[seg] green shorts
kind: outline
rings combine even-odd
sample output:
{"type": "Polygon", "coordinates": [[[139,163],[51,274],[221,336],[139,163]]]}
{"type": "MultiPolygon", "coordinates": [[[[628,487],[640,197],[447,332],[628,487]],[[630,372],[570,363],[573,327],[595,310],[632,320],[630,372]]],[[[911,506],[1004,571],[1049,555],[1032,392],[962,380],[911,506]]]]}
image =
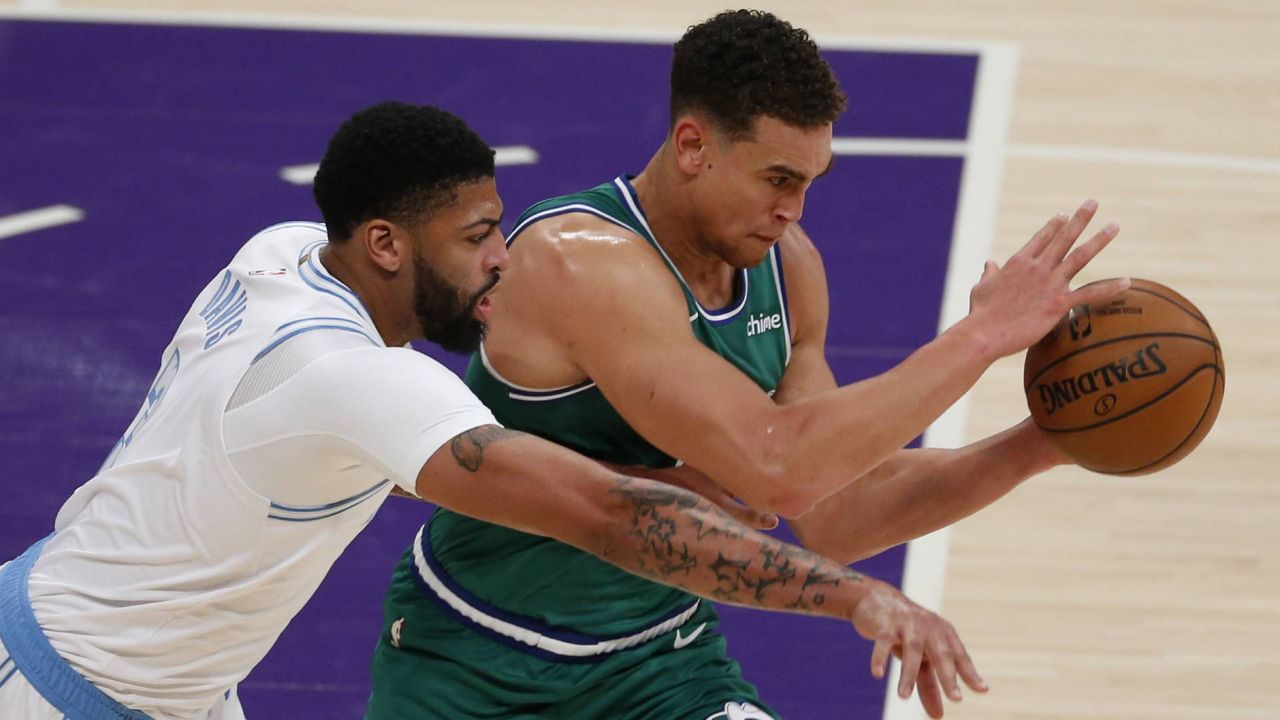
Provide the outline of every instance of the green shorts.
{"type": "Polygon", "coordinates": [[[398,565],[384,604],[384,624],[372,663],[373,690],[365,720],[466,720],[470,719],[611,720],[772,720],[777,716],[762,704],[754,687],[743,679],[738,664],[725,655],[725,639],[715,630],[719,619],[709,603],[703,602],[681,626],[636,646],[587,659],[552,660],[515,641],[503,642],[447,609],[419,583],[411,548],[398,565]]]}

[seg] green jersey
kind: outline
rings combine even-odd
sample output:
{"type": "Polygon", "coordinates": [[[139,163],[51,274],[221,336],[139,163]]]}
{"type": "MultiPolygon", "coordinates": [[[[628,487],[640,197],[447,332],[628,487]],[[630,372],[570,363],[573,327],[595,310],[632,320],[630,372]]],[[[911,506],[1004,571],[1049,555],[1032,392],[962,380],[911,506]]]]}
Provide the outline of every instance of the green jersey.
{"type": "MultiPolygon", "coordinates": [[[[464,602],[472,603],[481,612],[533,621],[533,626],[595,638],[637,637],[667,621],[692,611],[696,599],[689,594],[641,579],[563,543],[477,520],[443,509],[437,511],[424,535],[422,548],[433,568],[464,602]]],[[[765,393],[775,392],[790,356],[790,337],[782,274],[776,245],[758,266],[736,272],[733,302],[720,310],[702,307],[650,231],[637,195],[625,176],[588,190],[538,203],[522,214],[508,241],[518,241],[520,233],[532,223],[558,214],[583,213],[597,216],[639,235],[654,246],[682,286],[695,338],[751,377],[765,393]]],[[[482,348],[472,359],[465,380],[504,426],[540,436],[594,458],[619,464],[669,468],[677,462],[634,431],[591,381],[561,388],[533,389],[507,382],[488,364],[482,348]]]]}

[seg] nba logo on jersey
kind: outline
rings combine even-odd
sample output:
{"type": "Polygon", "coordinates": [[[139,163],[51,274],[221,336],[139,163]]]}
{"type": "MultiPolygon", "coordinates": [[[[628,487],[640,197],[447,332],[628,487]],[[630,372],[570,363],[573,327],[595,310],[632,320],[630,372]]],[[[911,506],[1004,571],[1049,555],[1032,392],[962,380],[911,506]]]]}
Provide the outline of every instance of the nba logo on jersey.
{"type": "Polygon", "coordinates": [[[772,717],[759,708],[749,703],[735,703],[731,702],[726,704],[723,710],[705,719],[706,720],[775,720],[772,717]]]}

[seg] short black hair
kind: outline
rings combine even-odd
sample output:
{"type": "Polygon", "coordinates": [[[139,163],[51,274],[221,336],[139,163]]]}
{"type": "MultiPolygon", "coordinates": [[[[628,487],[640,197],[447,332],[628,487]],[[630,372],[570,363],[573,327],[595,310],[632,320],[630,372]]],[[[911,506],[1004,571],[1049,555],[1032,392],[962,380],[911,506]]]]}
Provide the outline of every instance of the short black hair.
{"type": "Polygon", "coordinates": [[[459,118],[439,108],[387,101],[360,111],[343,123],[332,137],[315,177],[313,195],[326,223],[331,241],[345,241],[363,221],[381,217],[413,228],[431,214],[455,200],[458,186],[494,176],[494,150],[459,118]]]}
{"type": "Polygon", "coordinates": [[[767,12],[746,9],[726,11],[690,28],[675,45],[671,73],[671,125],[683,114],[694,111],[706,113],[720,128],[735,139],[749,135],[756,116],[767,115],[799,127],[814,127],[834,122],[845,108],[846,97],[832,71],[808,33],[767,12]]]}

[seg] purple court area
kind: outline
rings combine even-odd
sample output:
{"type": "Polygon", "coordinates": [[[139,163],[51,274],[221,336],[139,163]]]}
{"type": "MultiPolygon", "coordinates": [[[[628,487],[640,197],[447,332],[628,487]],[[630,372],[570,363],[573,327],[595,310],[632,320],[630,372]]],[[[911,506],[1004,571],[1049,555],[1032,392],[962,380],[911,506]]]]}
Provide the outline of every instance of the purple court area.
{"type": "MultiPolygon", "coordinates": [[[[49,532],[61,502],[94,472],[137,410],[157,369],[161,352],[196,292],[256,230],[282,220],[319,218],[307,188],[280,180],[281,167],[318,162],[330,133],[353,110],[384,99],[436,104],[465,118],[493,145],[528,145],[541,156],[537,164],[498,169],[509,221],[531,202],[639,170],[665,134],[669,45],[0,20],[0,217],[64,202],[85,211],[83,222],[0,240],[0,372],[7,390],[0,411],[0,562],[49,532]]],[[[831,361],[842,384],[885,370],[935,334],[962,170],[959,158],[842,157],[810,193],[804,223],[826,257],[832,297],[831,361]]],[[[345,554],[314,598],[240,690],[250,718],[360,718],[368,690],[368,664],[381,620],[380,600],[394,564],[428,512],[422,505],[393,498],[345,554]]],[[[839,622],[721,608],[730,650],[766,699],[787,718],[880,718],[885,688],[867,674],[870,646],[839,622]]],[[[978,60],[975,55],[832,51],[827,54],[851,99],[835,135],[965,140],[978,60]]],[[[868,574],[899,583],[904,553],[899,547],[858,565],[868,574]]],[[[463,358],[440,358],[460,371],[463,358]]]]}

